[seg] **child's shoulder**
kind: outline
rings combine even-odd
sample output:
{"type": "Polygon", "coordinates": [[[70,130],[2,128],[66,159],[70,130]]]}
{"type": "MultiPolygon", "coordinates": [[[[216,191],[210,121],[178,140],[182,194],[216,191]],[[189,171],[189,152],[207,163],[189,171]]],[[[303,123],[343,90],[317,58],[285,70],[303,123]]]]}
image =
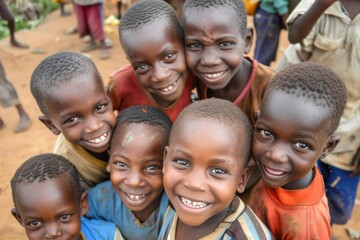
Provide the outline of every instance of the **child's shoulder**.
{"type": "Polygon", "coordinates": [[[133,69],[131,65],[126,65],[118,69],[113,71],[110,75],[110,77],[109,75],[110,81],[119,81],[123,79],[134,78],[135,76],[134,70],[133,69]]]}
{"type": "Polygon", "coordinates": [[[114,223],[102,220],[94,219],[90,219],[85,217],[81,217],[81,233],[83,237],[83,239],[90,240],[95,240],[99,239],[108,240],[120,240],[124,239],[121,235],[120,231],[117,228],[114,223]]]}
{"type": "Polygon", "coordinates": [[[236,209],[231,215],[227,216],[224,222],[232,222],[224,234],[237,239],[247,239],[247,236],[251,236],[255,239],[274,239],[269,229],[265,225],[243,201],[238,197],[236,197],[230,207],[236,209]]]}

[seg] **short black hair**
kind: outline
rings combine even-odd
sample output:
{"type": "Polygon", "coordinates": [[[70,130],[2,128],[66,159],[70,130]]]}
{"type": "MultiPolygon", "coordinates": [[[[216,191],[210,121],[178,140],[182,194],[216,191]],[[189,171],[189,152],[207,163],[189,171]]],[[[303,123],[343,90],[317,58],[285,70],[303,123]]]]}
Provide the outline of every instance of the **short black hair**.
{"type": "Polygon", "coordinates": [[[74,52],[63,51],[54,54],[42,60],[35,69],[31,77],[30,85],[31,91],[42,113],[46,115],[48,110],[46,101],[51,95],[55,91],[59,88],[62,84],[71,82],[73,79],[86,73],[93,73],[96,75],[96,79],[100,79],[102,86],[103,84],[102,79],[95,65],[91,59],[79,53],[74,52]]]}
{"type": "Polygon", "coordinates": [[[346,104],[347,98],[347,91],[344,83],[335,72],[328,67],[320,63],[310,62],[304,62],[296,64],[290,66],[281,71],[273,78],[265,92],[264,97],[274,91],[281,91],[299,98],[304,98],[315,105],[324,108],[329,108],[331,114],[330,118],[329,131],[331,135],[334,132],[338,126],[346,104]]]}
{"type": "Polygon", "coordinates": [[[34,156],[30,158],[21,165],[17,170],[11,180],[11,186],[13,201],[16,208],[16,190],[20,184],[27,184],[37,182],[44,182],[52,179],[59,178],[64,179],[67,184],[73,189],[75,199],[80,201],[81,195],[80,177],[76,168],[71,162],[62,156],[55,154],[49,153],[45,153],[34,156]]]}
{"type": "Polygon", "coordinates": [[[250,158],[250,151],[252,139],[252,135],[253,129],[251,124],[248,118],[242,110],[229,101],[221,99],[215,98],[211,98],[197,101],[187,106],[179,115],[175,121],[172,130],[170,134],[170,142],[176,138],[177,131],[181,131],[181,126],[186,122],[190,120],[205,119],[213,119],[220,122],[225,124],[231,128],[235,132],[241,132],[241,140],[242,138],[246,144],[239,144],[239,149],[243,145],[242,149],[241,149],[244,154],[246,160],[243,165],[247,164],[250,158]]]}
{"type": "Polygon", "coordinates": [[[157,127],[163,130],[165,137],[166,141],[168,141],[170,133],[172,127],[172,123],[169,117],[163,112],[159,109],[151,106],[143,105],[135,105],[137,106],[132,106],[121,111],[117,117],[116,122],[113,132],[113,137],[119,128],[119,127],[125,124],[134,123],[141,123],[146,124],[157,127]]]}
{"type": "Polygon", "coordinates": [[[182,16],[184,17],[184,13],[189,9],[192,8],[198,8],[203,9],[213,7],[229,7],[233,9],[236,17],[236,23],[238,24],[240,31],[241,34],[245,35],[247,27],[247,15],[245,7],[243,0],[186,0],[184,4],[182,12],[182,16]]]}
{"type": "Polygon", "coordinates": [[[125,32],[130,31],[135,31],[140,29],[160,19],[162,19],[168,23],[171,29],[175,29],[182,43],[183,41],[183,31],[181,25],[174,9],[171,5],[162,0],[143,0],[136,3],[129,8],[122,17],[119,27],[120,40],[122,44],[124,44],[123,37],[125,32]]]}

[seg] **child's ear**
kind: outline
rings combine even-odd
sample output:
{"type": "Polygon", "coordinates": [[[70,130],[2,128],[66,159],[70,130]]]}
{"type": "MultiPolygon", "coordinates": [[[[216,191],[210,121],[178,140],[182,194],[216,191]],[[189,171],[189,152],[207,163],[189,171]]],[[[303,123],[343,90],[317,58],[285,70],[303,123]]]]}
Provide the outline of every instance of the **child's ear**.
{"type": "Polygon", "coordinates": [[[254,33],[254,29],[252,27],[248,27],[246,30],[244,41],[245,41],[245,47],[244,54],[249,54],[250,51],[252,46],[254,33]]]}
{"type": "Polygon", "coordinates": [[[11,212],[13,216],[20,224],[21,225],[23,226],[21,215],[19,214],[16,208],[12,208],[11,211],[11,212]]]}
{"type": "Polygon", "coordinates": [[[81,216],[82,216],[86,215],[87,211],[88,213],[89,207],[87,200],[88,192],[87,190],[83,192],[81,197],[80,204],[80,212],[81,216]]]}
{"type": "Polygon", "coordinates": [[[39,117],[39,119],[53,134],[58,135],[61,133],[59,129],[55,126],[49,118],[43,115],[39,117]]]}
{"type": "Polygon", "coordinates": [[[246,166],[243,170],[243,172],[241,176],[240,175],[240,180],[237,187],[237,192],[240,193],[244,192],[245,189],[248,181],[250,177],[252,171],[252,167],[248,166],[246,166]]]}
{"type": "Polygon", "coordinates": [[[335,135],[331,135],[328,139],[326,144],[320,156],[320,159],[324,158],[334,150],[340,140],[340,136],[335,135]]]}
{"type": "Polygon", "coordinates": [[[166,146],[164,150],[163,159],[163,163],[162,174],[164,174],[165,170],[165,163],[167,155],[169,150],[169,146],[166,146]]]}

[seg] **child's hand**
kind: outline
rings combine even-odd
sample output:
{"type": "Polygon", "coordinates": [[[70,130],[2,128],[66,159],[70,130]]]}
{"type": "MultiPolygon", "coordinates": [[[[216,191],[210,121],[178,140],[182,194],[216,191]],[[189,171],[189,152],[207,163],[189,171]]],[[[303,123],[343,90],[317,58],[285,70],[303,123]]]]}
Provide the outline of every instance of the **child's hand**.
{"type": "Polygon", "coordinates": [[[353,171],[351,175],[353,176],[357,176],[360,175],[360,146],[357,151],[352,160],[351,164],[352,166],[356,166],[355,170],[353,171]]]}

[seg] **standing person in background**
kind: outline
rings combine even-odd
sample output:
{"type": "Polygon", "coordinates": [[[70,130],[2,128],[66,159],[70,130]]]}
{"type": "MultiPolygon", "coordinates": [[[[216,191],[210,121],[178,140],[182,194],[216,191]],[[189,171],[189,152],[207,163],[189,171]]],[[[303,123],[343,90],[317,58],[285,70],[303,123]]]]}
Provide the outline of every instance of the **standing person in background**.
{"type": "Polygon", "coordinates": [[[0,16],[2,20],[6,20],[8,22],[8,26],[10,33],[10,42],[11,46],[25,49],[29,47],[27,44],[20,42],[19,41],[15,39],[15,23],[13,14],[11,10],[8,6],[5,0],[0,0],[0,16]]]}
{"type": "Polygon", "coordinates": [[[82,48],[82,52],[86,52],[100,48],[101,48],[101,52],[100,59],[109,59],[109,51],[105,41],[106,39],[104,30],[103,25],[103,0],[74,0],[74,8],[76,13],[77,19],[77,27],[80,37],[88,35],[90,36],[90,41],[82,48]],[[99,44],[95,41],[99,41],[100,45],[99,44]]]}
{"type": "Polygon", "coordinates": [[[277,68],[281,69],[289,65],[304,61],[320,62],[328,66],[337,73],[345,84],[348,92],[348,100],[336,134],[340,136],[341,140],[333,153],[317,162],[324,177],[332,224],[346,224],[351,216],[359,182],[360,166],[360,120],[360,82],[359,78],[360,72],[360,0],[302,0],[297,6],[287,20],[289,32],[289,40],[292,44],[287,49],[277,68]]]}
{"type": "MultiPolygon", "coordinates": [[[[11,106],[15,106],[18,112],[20,119],[16,126],[14,130],[14,132],[21,132],[27,130],[31,123],[31,121],[28,115],[25,111],[18,97],[16,90],[6,75],[4,68],[1,62],[0,63],[0,102],[2,106],[2,107],[6,108],[11,106]]],[[[0,129],[4,127],[4,125],[5,125],[3,121],[0,116],[0,129]]]]}
{"type": "Polygon", "coordinates": [[[279,43],[280,34],[282,29],[286,29],[286,20],[288,16],[288,0],[262,0],[259,5],[254,16],[254,23],[256,31],[256,45],[254,55],[254,59],[265,65],[270,66],[271,62],[275,60],[278,47],[279,43]]]}

